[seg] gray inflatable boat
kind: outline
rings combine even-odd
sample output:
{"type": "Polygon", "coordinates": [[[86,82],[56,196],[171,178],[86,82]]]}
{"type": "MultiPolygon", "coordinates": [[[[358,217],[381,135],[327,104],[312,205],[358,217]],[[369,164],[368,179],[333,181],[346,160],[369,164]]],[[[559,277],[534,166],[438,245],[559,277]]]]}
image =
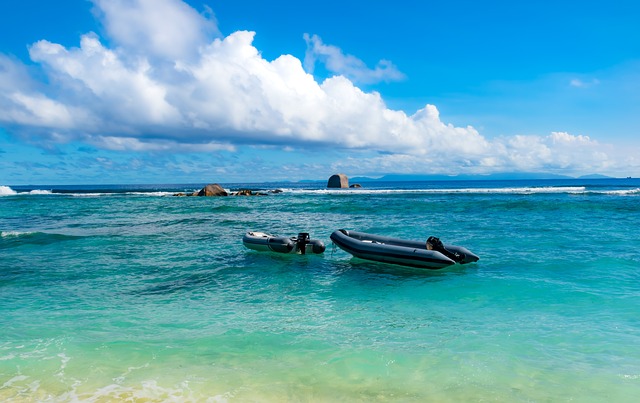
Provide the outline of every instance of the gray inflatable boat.
{"type": "Polygon", "coordinates": [[[407,266],[436,270],[459,263],[464,264],[478,261],[479,257],[464,247],[452,245],[444,245],[437,238],[431,237],[428,241],[435,240],[434,250],[428,250],[426,242],[406,240],[341,229],[333,232],[330,237],[334,244],[354,256],[364,259],[407,266]]]}
{"type": "Polygon", "coordinates": [[[270,251],[282,253],[292,253],[305,254],[309,253],[318,254],[325,252],[325,246],[323,242],[319,240],[310,238],[308,233],[299,233],[297,237],[286,237],[273,235],[261,232],[249,231],[243,237],[243,242],[244,246],[250,249],[260,251],[270,251]]]}

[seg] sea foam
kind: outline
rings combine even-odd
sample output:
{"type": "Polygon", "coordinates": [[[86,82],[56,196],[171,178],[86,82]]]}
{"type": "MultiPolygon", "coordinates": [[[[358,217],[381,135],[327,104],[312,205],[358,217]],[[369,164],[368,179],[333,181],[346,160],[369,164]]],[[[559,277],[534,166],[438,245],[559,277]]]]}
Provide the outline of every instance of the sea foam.
{"type": "Polygon", "coordinates": [[[33,234],[32,232],[28,232],[10,231],[0,231],[0,238],[20,237],[21,236],[33,234]]]}
{"type": "Polygon", "coordinates": [[[12,189],[11,187],[7,186],[0,186],[0,196],[8,196],[21,194],[40,195],[45,195],[52,194],[52,191],[50,190],[35,189],[28,192],[18,192],[12,189]]]}
{"type": "Polygon", "coordinates": [[[52,191],[50,190],[45,190],[37,189],[29,192],[29,194],[34,195],[45,195],[52,194],[52,191]]]}
{"type": "Polygon", "coordinates": [[[545,194],[562,193],[573,194],[586,192],[585,186],[562,186],[560,187],[516,187],[494,188],[432,188],[410,189],[368,189],[364,188],[348,189],[282,189],[288,193],[313,194],[350,194],[354,195],[361,194],[545,194]]]}
{"type": "Polygon", "coordinates": [[[18,193],[15,191],[7,186],[0,186],[0,196],[16,195],[18,193]]]}

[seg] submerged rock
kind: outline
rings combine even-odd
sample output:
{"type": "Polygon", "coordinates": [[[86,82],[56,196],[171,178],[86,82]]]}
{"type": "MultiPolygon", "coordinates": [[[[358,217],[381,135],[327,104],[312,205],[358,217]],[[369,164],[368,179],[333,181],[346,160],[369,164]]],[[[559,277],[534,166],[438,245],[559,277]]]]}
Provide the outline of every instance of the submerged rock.
{"type": "MultiPolygon", "coordinates": [[[[192,193],[183,193],[185,192],[174,193],[173,196],[187,197],[192,196],[235,196],[265,196],[269,194],[264,192],[253,191],[249,189],[241,189],[236,192],[230,194],[226,191],[218,184],[209,184],[200,190],[192,193]]],[[[272,193],[278,193],[282,192],[282,190],[277,190],[272,193]]]]}
{"type": "Polygon", "coordinates": [[[239,196],[256,196],[267,195],[264,193],[258,192],[254,192],[249,189],[242,189],[232,195],[239,196]]]}

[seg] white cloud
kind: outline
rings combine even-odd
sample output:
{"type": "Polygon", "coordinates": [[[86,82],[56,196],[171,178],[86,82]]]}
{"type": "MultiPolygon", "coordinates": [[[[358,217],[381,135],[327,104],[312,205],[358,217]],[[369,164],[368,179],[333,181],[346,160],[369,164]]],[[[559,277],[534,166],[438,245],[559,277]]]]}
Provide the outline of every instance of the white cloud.
{"type": "Polygon", "coordinates": [[[137,138],[99,136],[94,137],[91,136],[83,139],[88,143],[106,150],[119,151],[145,151],[183,153],[210,152],[223,150],[228,151],[234,151],[235,147],[231,145],[212,142],[205,144],[185,144],[170,140],[163,139],[150,141],[143,141],[137,138]]]}
{"type": "Polygon", "coordinates": [[[593,79],[586,81],[582,79],[574,78],[569,81],[570,86],[580,88],[586,88],[594,86],[600,84],[600,81],[597,79],[593,79]]]}
{"type": "Polygon", "coordinates": [[[73,126],[74,119],[69,110],[65,105],[40,95],[29,95],[17,92],[7,96],[16,107],[12,109],[5,110],[3,114],[10,114],[10,119],[17,123],[28,125],[34,125],[55,128],[68,128],[73,126]]]}
{"type": "Polygon", "coordinates": [[[609,147],[602,145],[586,136],[574,135],[564,132],[553,132],[546,136],[527,136],[521,135],[500,139],[496,141],[501,151],[496,155],[506,167],[511,167],[516,170],[529,171],[542,169],[547,171],[588,172],[592,170],[596,171],[607,168],[613,160],[606,151],[609,147]]]}
{"type": "Polygon", "coordinates": [[[46,65],[50,70],[52,75],[64,86],[64,97],[74,97],[68,102],[79,103],[92,110],[93,114],[104,119],[114,120],[122,126],[135,125],[137,121],[141,120],[150,124],[165,124],[179,119],[179,112],[165,100],[166,86],[150,77],[152,68],[145,59],[141,59],[131,66],[126,66],[117,53],[104,47],[95,35],[84,35],[81,39],[80,48],[68,50],[61,46],[44,40],[39,41],[29,49],[32,60],[46,65]]]}
{"type": "Polygon", "coordinates": [[[319,36],[315,35],[310,35],[305,33],[304,38],[307,43],[307,50],[305,55],[304,66],[308,72],[313,73],[317,59],[322,61],[330,72],[344,76],[357,83],[368,84],[382,82],[396,81],[405,79],[405,75],[398,70],[389,60],[380,60],[374,69],[369,69],[363,61],[352,55],[344,54],[341,49],[335,46],[324,44],[319,36]]]}
{"type": "MultiPolygon", "coordinates": [[[[604,146],[586,136],[576,136],[566,133],[554,132],[546,136],[517,135],[474,144],[476,153],[463,150],[456,152],[449,151],[443,156],[438,153],[444,148],[436,148],[437,152],[421,155],[405,153],[397,153],[373,156],[363,155],[342,160],[332,166],[335,171],[357,172],[362,175],[368,172],[381,172],[424,173],[427,166],[429,173],[451,175],[464,173],[485,174],[496,172],[527,172],[540,171],[561,173],[578,172],[607,172],[616,166],[611,147],[604,146]]],[[[626,166],[637,167],[638,163],[626,166]]]]}
{"type": "Polygon", "coordinates": [[[92,0],[96,6],[96,10],[102,21],[110,37],[120,46],[130,51],[140,52],[146,55],[171,60],[182,59],[197,55],[197,48],[206,44],[212,35],[220,35],[215,20],[200,14],[181,0],[92,0]]]}
{"type": "Polygon", "coordinates": [[[18,82],[22,88],[30,88],[33,84],[31,78],[25,66],[21,64],[16,60],[2,54],[0,54],[0,93],[5,93],[9,91],[14,91],[18,82]]]}
{"type": "Polygon", "coordinates": [[[304,69],[301,60],[288,54],[268,62],[253,45],[254,33],[241,30],[219,39],[216,24],[178,0],[94,0],[109,34],[116,46],[108,49],[95,34],[83,34],[78,48],[68,48],[43,40],[31,45],[31,59],[43,66],[51,84],[34,82],[19,63],[0,55],[0,124],[20,128],[47,141],[80,141],[106,150],[183,152],[233,150],[236,145],[278,145],[287,149],[321,147],[362,150],[382,155],[366,157],[354,163],[354,167],[370,167],[370,171],[439,172],[443,173],[554,169],[595,169],[613,164],[610,151],[587,137],[558,132],[545,136],[517,136],[488,140],[472,127],[456,127],[441,120],[436,105],[427,105],[412,115],[388,108],[379,93],[362,91],[353,83],[400,79],[403,75],[390,63],[382,62],[374,69],[368,69],[362,61],[322,42],[317,36],[306,36],[309,46],[306,63],[321,58],[330,70],[340,74],[319,83],[304,69]]]}

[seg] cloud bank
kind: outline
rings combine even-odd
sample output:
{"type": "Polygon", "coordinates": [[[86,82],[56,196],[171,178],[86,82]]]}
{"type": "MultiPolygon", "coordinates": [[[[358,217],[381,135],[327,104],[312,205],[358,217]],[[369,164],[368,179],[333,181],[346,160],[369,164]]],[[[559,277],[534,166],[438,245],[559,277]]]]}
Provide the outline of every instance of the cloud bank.
{"type": "MultiPolygon", "coordinates": [[[[0,55],[0,124],[8,130],[45,146],[68,142],[80,142],[104,150],[144,152],[209,152],[217,150],[232,151],[241,145],[273,146],[291,149],[369,150],[380,154],[352,164],[358,173],[391,171],[456,173],[467,172],[480,173],[531,170],[605,171],[610,168],[612,159],[605,146],[585,136],[559,132],[543,136],[521,136],[487,139],[471,126],[457,127],[442,121],[435,105],[427,105],[410,115],[402,111],[389,109],[379,93],[362,91],[357,84],[406,79],[391,62],[382,60],[372,70],[356,57],[344,54],[338,47],[324,44],[318,35],[304,35],[308,48],[304,62],[292,55],[283,55],[271,61],[264,59],[253,43],[255,32],[239,31],[225,36],[220,33],[211,12],[204,16],[180,0],[94,0],[96,12],[108,35],[106,42],[93,33],[83,34],[78,47],[69,48],[44,40],[30,45],[30,58],[45,72],[46,80],[39,80],[19,61],[0,55]],[[322,63],[336,75],[319,83],[312,74],[315,63],[322,63]]],[[[341,166],[350,167],[347,159],[341,166]]]]}

